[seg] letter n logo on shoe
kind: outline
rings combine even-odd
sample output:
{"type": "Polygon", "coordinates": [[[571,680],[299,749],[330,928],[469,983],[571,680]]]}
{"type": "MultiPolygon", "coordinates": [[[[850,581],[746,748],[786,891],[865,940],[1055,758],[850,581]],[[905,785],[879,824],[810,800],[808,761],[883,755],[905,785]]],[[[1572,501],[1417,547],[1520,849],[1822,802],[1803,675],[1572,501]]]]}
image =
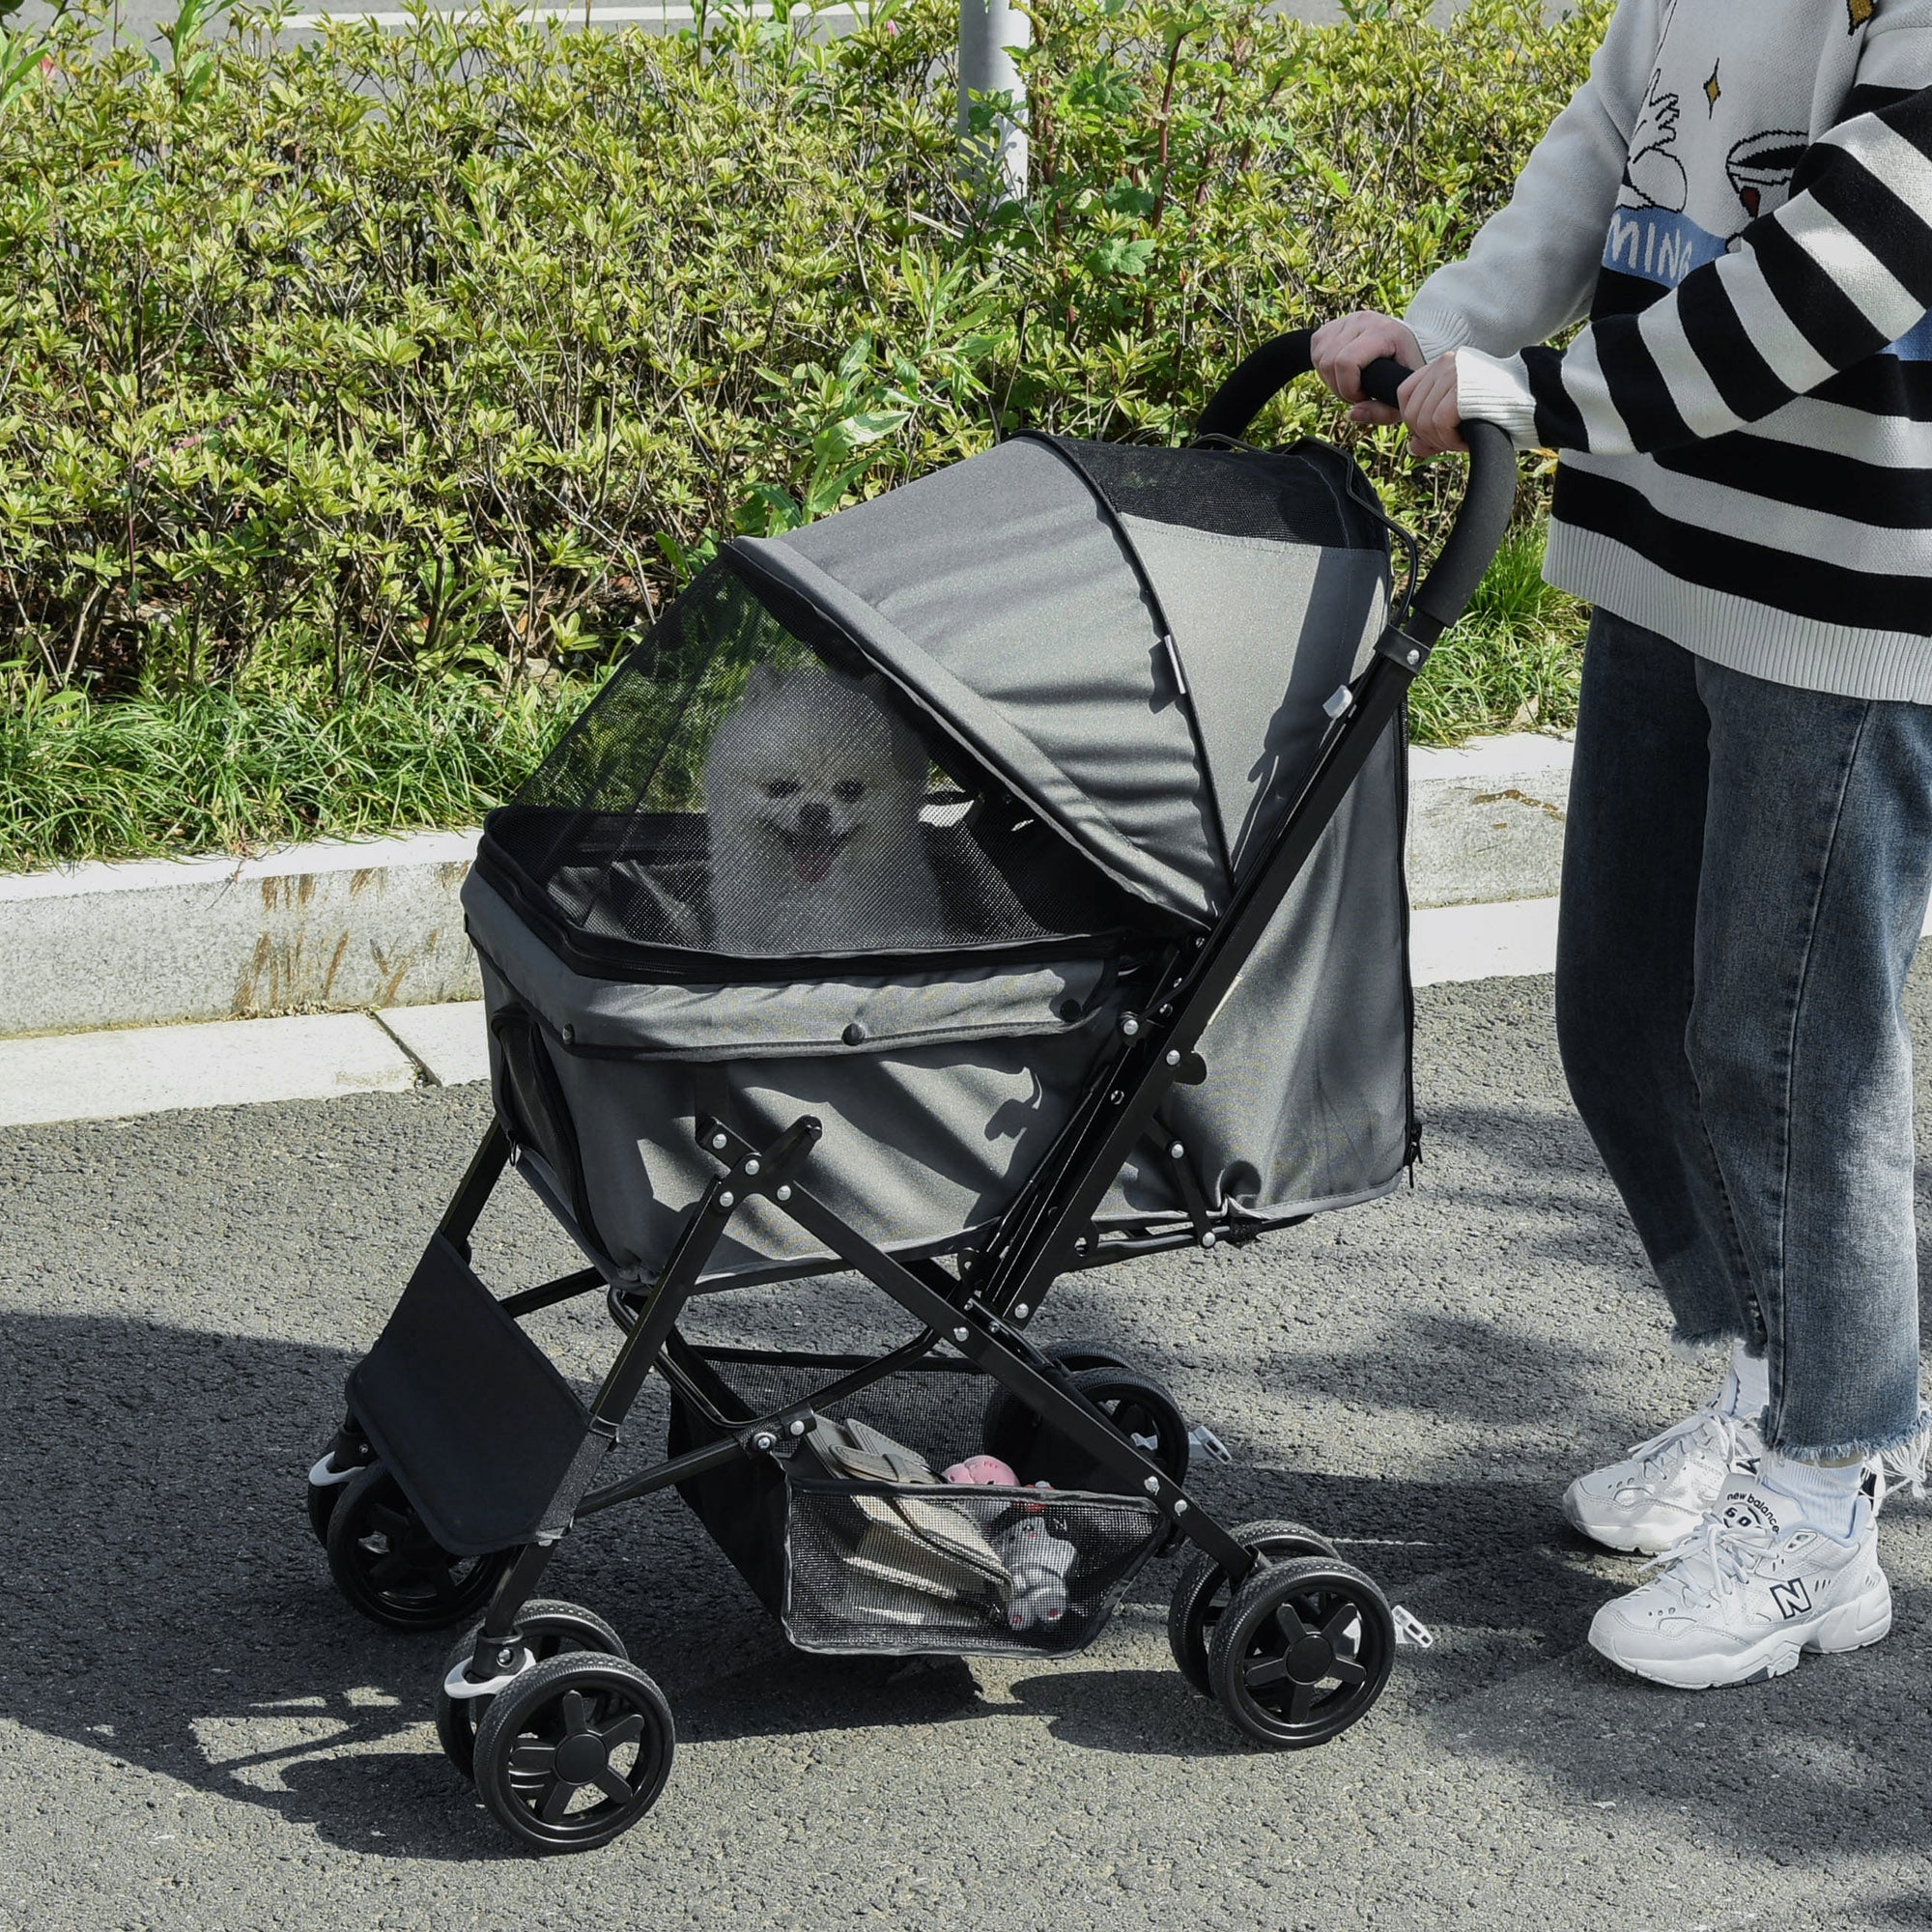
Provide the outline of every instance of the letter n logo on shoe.
{"type": "Polygon", "coordinates": [[[1794,1579],[1788,1582],[1771,1585],[1771,1593],[1774,1603],[1786,1621],[1806,1611],[1812,1606],[1804,1579],[1794,1579]]]}

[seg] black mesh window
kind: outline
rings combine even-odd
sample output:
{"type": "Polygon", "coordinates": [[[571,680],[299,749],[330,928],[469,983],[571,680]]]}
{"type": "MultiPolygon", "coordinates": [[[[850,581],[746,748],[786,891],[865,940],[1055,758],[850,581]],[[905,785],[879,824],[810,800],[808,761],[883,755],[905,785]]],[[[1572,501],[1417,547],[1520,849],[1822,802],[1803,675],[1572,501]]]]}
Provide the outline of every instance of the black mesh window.
{"type": "Polygon", "coordinates": [[[1226,534],[1370,550],[1386,548],[1385,525],[1372,486],[1346,452],[1311,439],[1284,450],[1199,447],[1181,449],[1067,440],[1063,443],[1118,513],[1226,534]]]}
{"type": "Polygon", "coordinates": [[[727,556],[706,571],[633,653],[516,797],[488,818],[478,867],[512,895],[558,952],[588,970],[654,977],[729,961],[753,968],[779,961],[867,960],[966,951],[1064,952],[1066,938],[1115,935],[1135,923],[1135,906],[1056,833],[922,724],[884,678],[801,614],[787,624],[743,581],[727,556]]]}

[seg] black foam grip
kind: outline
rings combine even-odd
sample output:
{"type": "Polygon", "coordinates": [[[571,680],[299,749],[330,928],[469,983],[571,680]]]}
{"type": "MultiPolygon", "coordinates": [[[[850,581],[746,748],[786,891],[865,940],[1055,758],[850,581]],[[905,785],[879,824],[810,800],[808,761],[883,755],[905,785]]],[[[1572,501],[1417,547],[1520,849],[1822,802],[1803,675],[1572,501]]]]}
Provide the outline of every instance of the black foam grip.
{"type": "MultiPolygon", "coordinates": [[[[1507,434],[1493,424],[1472,420],[1459,426],[1469,450],[1469,476],[1450,532],[1414,600],[1420,623],[1410,623],[1426,643],[1456,623],[1500,546],[1514,509],[1518,478],[1514,447],[1507,434]]],[[[1199,419],[1196,436],[1238,438],[1278,391],[1312,369],[1311,331],[1293,329],[1252,351],[1213,394],[1199,419]]],[[[1394,408],[1398,388],[1412,371],[1387,356],[1363,367],[1362,387],[1371,398],[1394,408]]]]}
{"type": "Polygon", "coordinates": [[[1293,380],[1312,371],[1311,348],[1312,330],[1292,330],[1267,342],[1248,355],[1213,394],[1198,420],[1196,437],[1240,438],[1271,398],[1293,380]]]}
{"type": "Polygon", "coordinates": [[[1370,399],[1392,408],[1397,406],[1398,392],[1402,384],[1414,371],[1391,357],[1380,357],[1364,366],[1360,371],[1361,387],[1370,399]]]}

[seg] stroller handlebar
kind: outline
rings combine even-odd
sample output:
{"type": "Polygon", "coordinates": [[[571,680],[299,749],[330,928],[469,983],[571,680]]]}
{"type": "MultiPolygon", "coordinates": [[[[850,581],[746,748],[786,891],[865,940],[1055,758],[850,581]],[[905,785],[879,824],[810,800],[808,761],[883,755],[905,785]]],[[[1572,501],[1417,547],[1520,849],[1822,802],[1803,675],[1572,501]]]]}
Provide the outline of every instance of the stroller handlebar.
{"type": "MultiPolygon", "coordinates": [[[[1501,543],[1514,509],[1518,477],[1514,447],[1506,432],[1494,424],[1473,419],[1459,426],[1469,452],[1468,478],[1449,534],[1416,596],[1411,629],[1427,644],[1457,622],[1501,543]]],[[[1238,438],[1280,388],[1312,370],[1311,330],[1292,330],[1261,346],[1244,358],[1210,399],[1198,421],[1197,436],[1238,438]]],[[[1411,371],[1390,358],[1379,358],[1362,370],[1363,389],[1374,399],[1393,406],[1397,389],[1411,371]]]]}

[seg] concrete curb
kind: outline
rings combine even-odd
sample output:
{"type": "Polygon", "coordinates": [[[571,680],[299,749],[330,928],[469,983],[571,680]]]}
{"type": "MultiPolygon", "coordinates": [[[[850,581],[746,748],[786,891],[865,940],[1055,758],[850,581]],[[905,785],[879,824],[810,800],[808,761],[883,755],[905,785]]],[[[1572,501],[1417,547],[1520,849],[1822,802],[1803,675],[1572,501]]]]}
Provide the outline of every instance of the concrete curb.
{"type": "Polygon", "coordinates": [[[259,858],[93,864],[51,872],[0,876],[0,1037],[309,1011],[351,1011],[474,997],[481,989],[456,897],[474,855],[476,833],[465,832],[298,845],[259,858]]]}
{"type": "MultiPolygon", "coordinates": [[[[473,999],[481,990],[457,898],[477,842],[472,830],[361,841],[317,841],[260,857],[85,865],[65,870],[0,877],[0,1038],[294,1013],[385,1011],[473,999]]],[[[1411,755],[1410,892],[1422,908],[1548,897],[1557,888],[1570,746],[1558,738],[1523,735],[1479,740],[1457,750],[1417,749],[1411,755]]]]}

